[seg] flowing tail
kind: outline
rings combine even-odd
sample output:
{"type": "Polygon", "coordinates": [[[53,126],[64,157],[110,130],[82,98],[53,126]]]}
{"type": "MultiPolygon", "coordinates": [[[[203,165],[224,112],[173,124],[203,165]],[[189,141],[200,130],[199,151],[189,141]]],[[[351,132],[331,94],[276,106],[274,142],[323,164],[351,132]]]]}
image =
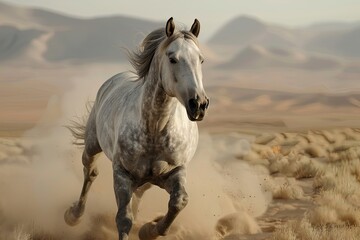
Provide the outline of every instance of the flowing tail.
{"type": "Polygon", "coordinates": [[[71,142],[75,145],[82,146],[86,145],[85,144],[85,133],[87,120],[92,108],[93,102],[87,102],[86,106],[87,114],[83,117],[82,118],[78,117],[77,120],[71,120],[69,125],[64,126],[70,131],[74,138],[75,139],[71,142]]]}
{"type": "Polygon", "coordinates": [[[70,125],[65,126],[71,133],[73,135],[74,139],[72,142],[74,145],[83,146],[85,145],[85,132],[86,126],[84,123],[84,121],[80,122],[74,121],[76,120],[71,120],[71,121],[70,125]]]}

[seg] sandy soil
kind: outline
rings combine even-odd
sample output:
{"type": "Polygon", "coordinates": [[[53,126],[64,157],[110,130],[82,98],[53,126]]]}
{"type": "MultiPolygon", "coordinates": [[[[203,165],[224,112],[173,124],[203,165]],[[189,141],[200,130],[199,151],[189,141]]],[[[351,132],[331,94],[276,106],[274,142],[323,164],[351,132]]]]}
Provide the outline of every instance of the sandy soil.
{"type": "MultiPolygon", "coordinates": [[[[174,224],[167,239],[329,239],[345,235],[355,240],[359,229],[360,219],[358,211],[359,166],[360,146],[359,113],[356,105],[347,103],[346,99],[359,97],[351,94],[329,95],[327,101],[322,101],[325,95],[296,93],[289,91],[269,91],[228,87],[220,88],[210,81],[208,90],[212,103],[208,118],[200,124],[201,135],[198,152],[190,165],[187,188],[190,196],[190,202],[174,224]],[[341,105],[332,109],[331,100],[341,105]],[[334,195],[336,200],[326,200],[334,195]],[[336,227],[337,231],[331,230],[330,226],[336,227]]],[[[120,67],[115,65],[97,66],[80,65],[75,69],[60,64],[59,66],[40,67],[35,71],[25,68],[17,82],[18,73],[14,73],[17,66],[9,66],[5,71],[10,81],[2,81],[1,107],[1,118],[0,159],[0,189],[1,239],[116,239],[116,230],[114,220],[116,209],[112,188],[111,165],[103,155],[99,160],[100,175],[91,191],[85,215],[81,224],[75,228],[67,227],[63,220],[63,212],[78,196],[82,182],[81,150],[72,145],[70,134],[63,126],[75,117],[84,115],[86,102],[92,99],[101,83],[120,67]]],[[[160,189],[153,188],[145,195],[132,231],[132,239],[137,239],[137,231],[141,225],[166,211],[168,195],[160,189]]]]}

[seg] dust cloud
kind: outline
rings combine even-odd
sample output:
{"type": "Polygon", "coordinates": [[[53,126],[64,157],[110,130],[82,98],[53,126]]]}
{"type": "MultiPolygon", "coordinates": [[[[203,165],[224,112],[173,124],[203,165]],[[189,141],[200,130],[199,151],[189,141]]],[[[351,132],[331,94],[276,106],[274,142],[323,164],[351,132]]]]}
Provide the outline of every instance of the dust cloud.
{"type": "MultiPolygon", "coordinates": [[[[99,174],[90,191],[85,213],[81,223],[75,227],[68,227],[63,220],[63,213],[79,196],[82,184],[81,149],[71,144],[72,140],[70,134],[64,126],[72,119],[84,115],[86,102],[95,98],[96,92],[102,82],[94,79],[107,79],[103,74],[95,74],[90,72],[88,77],[74,78],[72,89],[63,95],[51,97],[44,115],[37,126],[25,133],[21,139],[1,139],[0,158],[0,217],[0,239],[77,239],[117,239],[115,221],[116,206],[113,191],[111,162],[103,155],[98,156],[99,174]]],[[[188,175],[186,188],[190,198],[189,204],[180,214],[173,225],[168,236],[161,239],[221,239],[238,234],[253,234],[261,231],[255,219],[265,211],[272,197],[262,189],[262,174],[266,174],[238,160],[235,156],[244,155],[250,150],[250,137],[236,134],[230,135],[221,134],[213,135],[201,131],[198,152],[188,167],[188,175]]],[[[167,210],[168,194],[154,185],[144,196],[139,209],[138,217],[135,221],[131,234],[131,239],[137,239],[137,231],[142,224],[164,214],[167,210]]]]}

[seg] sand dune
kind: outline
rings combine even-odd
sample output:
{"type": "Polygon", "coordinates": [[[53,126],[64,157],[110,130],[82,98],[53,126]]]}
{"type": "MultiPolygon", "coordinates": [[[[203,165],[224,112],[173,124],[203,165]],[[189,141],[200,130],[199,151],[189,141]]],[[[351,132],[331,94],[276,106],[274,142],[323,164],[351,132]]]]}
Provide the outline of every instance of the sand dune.
{"type": "MultiPolygon", "coordinates": [[[[218,86],[210,87],[207,90],[215,96],[212,102],[214,104],[224,104],[223,101],[228,101],[232,106],[241,105],[248,106],[250,112],[251,106],[258,111],[271,111],[269,112],[277,111],[292,112],[301,111],[301,109],[310,104],[317,103],[323,106],[322,110],[325,111],[332,109],[331,111],[343,110],[343,114],[347,111],[353,111],[355,112],[358,107],[352,99],[360,99],[360,94],[358,93],[335,94],[313,93],[296,93],[276,91],[251,89],[218,86]],[[285,108],[281,108],[282,105],[285,108]]],[[[242,111],[246,111],[245,107],[242,111]]],[[[321,111],[321,109],[315,111],[321,111]]]]}
{"type": "MultiPolygon", "coordinates": [[[[286,79],[279,75],[279,79],[284,79],[283,83],[274,84],[273,81],[279,81],[270,75],[274,72],[257,73],[259,77],[265,78],[269,85],[264,85],[262,81],[256,81],[252,78],[257,74],[252,72],[246,74],[238,71],[222,73],[216,68],[209,70],[204,69],[205,76],[204,81],[207,92],[211,99],[211,106],[208,120],[202,126],[207,128],[225,126],[227,122],[234,126],[251,124],[251,120],[256,124],[264,124],[270,126],[284,126],[283,118],[287,116],[311,120],[313,117],[325,121],[331,125],[336,126],[341,123],[341,119],[347,119],[356,122],[360,99],[359,90],[353,87],[351,92],[348,90],[340,92],[335,84],[332,91],[324,91],[311,87],[319,82],[330,84],[334,80],[326,81],[310,75],[301,75],[297,73],[298,79],[286,79]],[[302,86],[301,91],[294,91],[296,86],[302,86]],[[334,119],[334,121],[327,121],[327,117],[334,119]],[[336,114],[332,117],[328,114],[336,114]],[[224,79],[225,75],[229,80],[224,79]]],[[[0,130],[1,134],[17,135],[33,126],[41,117],[50,101],[63,95],[73,87],[74,82],[80,82],[88,87],[93,86],[94,88],[116,73],[131,69],[129,65],[107,64],[87,64],[71,66],[67,64],[55,65],[45,65],[40,62],[35,65],[26,67],[22,66],[22,70],[18,71],[18,65],[10,65],[1,70],[0,109],[2,117],[0,121],[0,130]]],[[[84,92],[85,96],[79,95],[79,99],[94,100],[95,92],[84,92]]],[[[342,84],[338,87],[354,86],[349,79],[347,85],[342,84]]],[[[297,122],[298,126],[305,126],[301,122],[297,122]]],[[[61,109],[58,105],[53,108],[61,109]]]]}

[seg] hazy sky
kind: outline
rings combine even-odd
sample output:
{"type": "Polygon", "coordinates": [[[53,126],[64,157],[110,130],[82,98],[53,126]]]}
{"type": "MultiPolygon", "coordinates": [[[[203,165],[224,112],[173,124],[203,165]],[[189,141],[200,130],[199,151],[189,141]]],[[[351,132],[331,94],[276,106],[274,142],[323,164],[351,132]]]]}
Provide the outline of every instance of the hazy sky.
{"type": "Polygon", "coordinates": [[[61,12],[77,16],[89,17],[113,14],[119,14],[163,21],[172,16],[178,21],[190,25],[195,17],[199,19],[205,32],[202,32],[206,35],[211,35],[215,30],[228,21],[237,16],[244,14],[254,16],[267,22],[276,23],[283,25],[294,26],[301,26],[310,24],[315,22],[332,21],[360,21],[360,0],[178,0],[178,1],[166,0],[64,0],[59,1],[53,0],[5,0],[5,2],[29,6],[36,6],[61,12]]]}

